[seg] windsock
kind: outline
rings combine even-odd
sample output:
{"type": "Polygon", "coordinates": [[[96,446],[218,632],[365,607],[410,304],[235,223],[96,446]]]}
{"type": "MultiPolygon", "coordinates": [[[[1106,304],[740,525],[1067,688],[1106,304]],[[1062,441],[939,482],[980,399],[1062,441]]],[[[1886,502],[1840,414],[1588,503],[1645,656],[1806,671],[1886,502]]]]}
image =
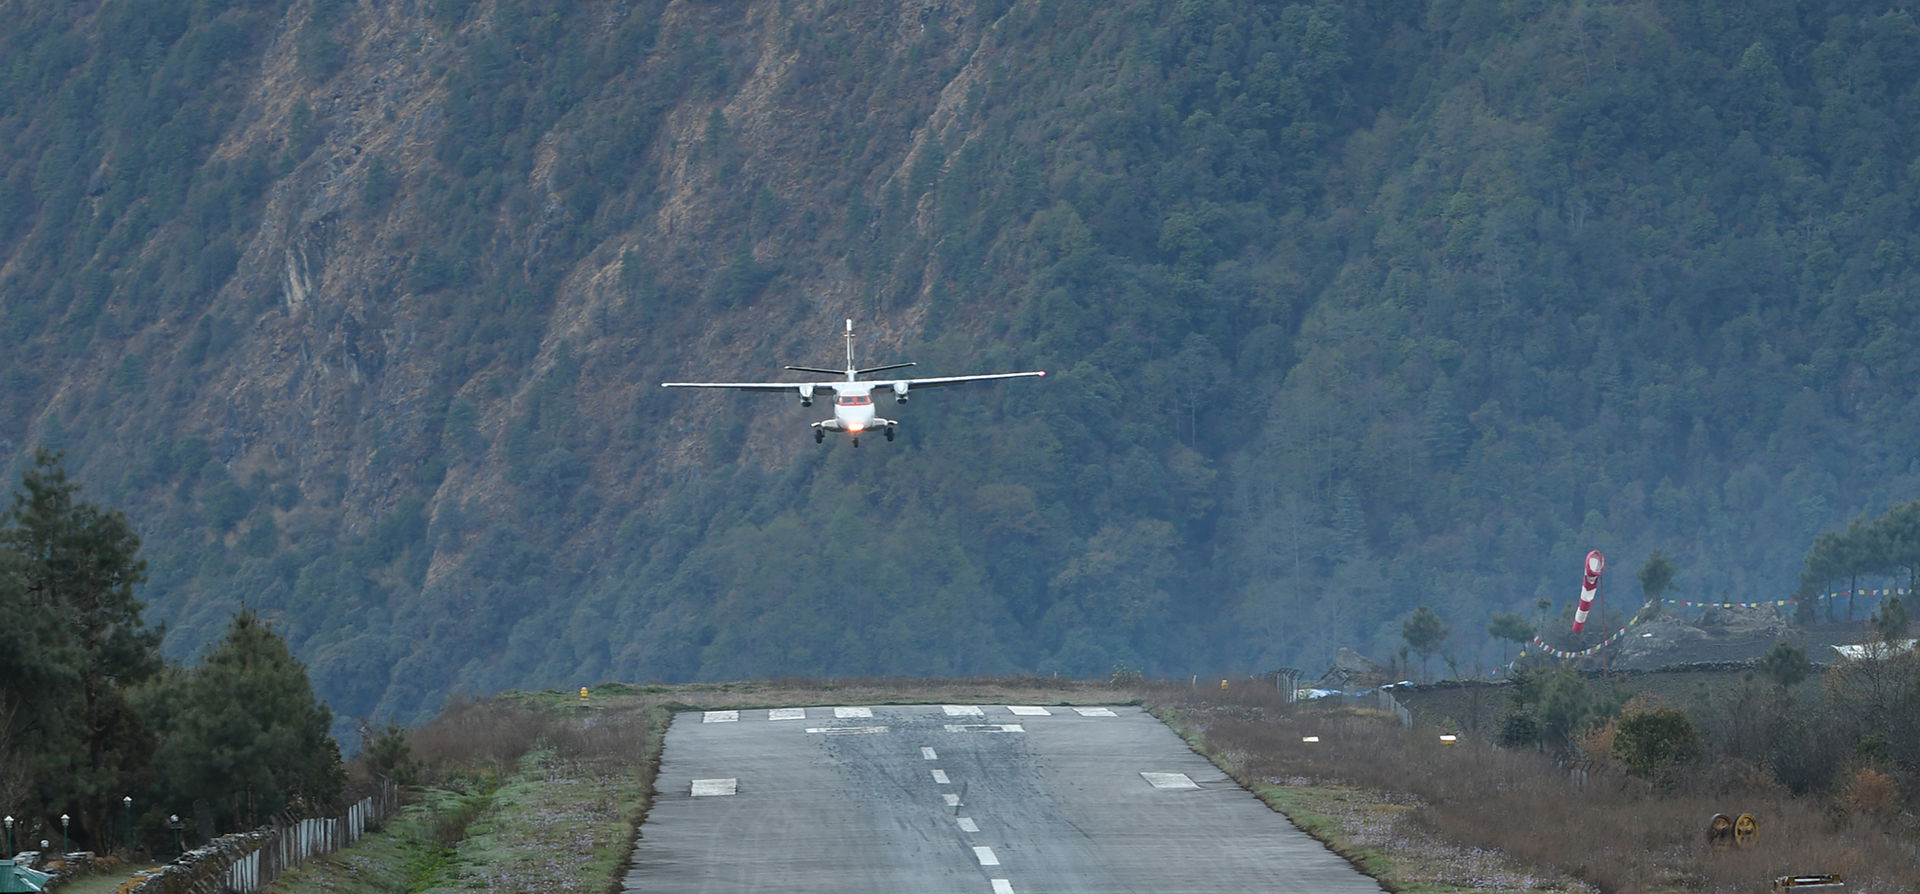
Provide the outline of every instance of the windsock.
{"type": "Polygon", "coordinates": [[[1604,556],[1597,550],[1589,552],[1586,558],[1582,589],[1572,628],[1573,633],[1581,633],[1596,595],[1605,564],[1604,556]]]}

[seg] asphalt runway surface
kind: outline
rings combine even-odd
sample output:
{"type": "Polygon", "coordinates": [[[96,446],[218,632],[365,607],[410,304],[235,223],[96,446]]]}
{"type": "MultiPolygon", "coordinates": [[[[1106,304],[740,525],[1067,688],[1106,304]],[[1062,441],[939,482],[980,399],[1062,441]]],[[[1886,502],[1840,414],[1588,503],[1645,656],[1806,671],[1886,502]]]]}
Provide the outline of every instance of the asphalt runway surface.
{"type": "Polygon", "coordinates": [[[747,892],[832,892],[842,894],[1049,894],[1305,892],[1381,892],[1383,888],[1275,813],[1186,746],[1170,729],[1137,707],[1089,708],[931,705],[690,712],[677,715],[668,733],[654,803],[637,842],[623,890],[637,894],[743,894],[747,892]]]}

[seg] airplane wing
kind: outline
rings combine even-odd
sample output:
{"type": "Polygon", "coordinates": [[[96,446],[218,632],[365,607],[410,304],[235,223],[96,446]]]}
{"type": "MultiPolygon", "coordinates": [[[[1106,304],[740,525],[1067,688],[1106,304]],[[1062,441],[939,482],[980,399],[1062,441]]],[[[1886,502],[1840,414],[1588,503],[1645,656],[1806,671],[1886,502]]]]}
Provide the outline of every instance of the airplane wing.
{"type": "Polygon", "coordinates": [[[801,389],[811,387],[812,393],[832,395],[835,383],[829,382],[791,382],[779,383],[769,382],[747,383],[708,383],[669,382],[662,383],[662,387],[729,389],[768,392],[786,392],[798,394],[809,393],[801,389]]]}
{"type": "Polygon", "coordinates": [[[901,383],[912,389],[917,389],[992,380],[997,380],[1024,377],[1045,377],[1046,371],[1032,371],[945,377],[915,378],[886,380],[882,379],[871,380],[872,385],[876,391],[894,387],[901,383]]]}

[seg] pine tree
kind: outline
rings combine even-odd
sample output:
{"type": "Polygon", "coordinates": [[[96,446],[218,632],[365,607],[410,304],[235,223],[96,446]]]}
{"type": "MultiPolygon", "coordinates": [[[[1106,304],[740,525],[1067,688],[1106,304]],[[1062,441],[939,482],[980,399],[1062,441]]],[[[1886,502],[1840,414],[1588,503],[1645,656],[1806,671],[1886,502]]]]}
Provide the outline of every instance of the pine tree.
{"type": "Polygon", "coordinates": [[[1498,640],[1508,641],[1518,644],[1524,644],[1530,641],[1535,632],[1534,627],[1519,613],[1495,612],[1487,627],[1488,635],[1498,640]]]}
{"type": "Polygon", "coordinates": [[[1675,566],[1663,551],[1656,549],[1648,558],[1639,571],[1637,576],[1646,602],[1657,602],[1670,587],[1676,572],[1675,566]]]}
{"type": "Polygon", "coordinates": [[[123,514],[77,499],[80,487],[67,479],[60,452],[41,448],[14,495],[0,537],[0,604],[7,607],[13,642],[0,661],[6,705],[17,708],[9,734],[20,741],[17,760],[30,769],[41,811],[74,813],[81,838],[104,833],[132,781],[144,771],[152,737],[126,699],[128,689],[152,678],[161,667],[158,649],[163,631],[146,628],[134,588],[145,579],[145,561],[138,556],[140,541],[123,514]]]}
{"type": "Polygon", "coordinates": [[[1429,606],[1419,606],[1403,623],[1402,633],[1408,647],[1422,658],[1424,677],[1427,662],[1449,634],[1450,630],[1429,606]]]}
{"type": "Polygon", "coordinates": [[[337,744],[328,735],[332,712],[314,698],[305,666],[294,658],[284,641],[252,611],[242,609],[200,667],[178,673],[157,701],[167,727],[155,763],[164,792],[185,801],[203,797],[210,805],[221,830],[253,827],[290,808],[307,809],[330,806],[345,786],[337,744]]]}

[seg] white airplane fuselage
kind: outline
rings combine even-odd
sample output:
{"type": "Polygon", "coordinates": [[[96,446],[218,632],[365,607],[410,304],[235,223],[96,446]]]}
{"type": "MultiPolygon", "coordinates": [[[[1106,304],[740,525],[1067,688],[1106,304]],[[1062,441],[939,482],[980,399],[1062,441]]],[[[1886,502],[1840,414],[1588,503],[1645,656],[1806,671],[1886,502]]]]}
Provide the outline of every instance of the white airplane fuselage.
{"type": "Polygon", "coordinates": [[[878,417],[870,387],[838,389],[834,401],[834,417],[816,424],[831,431],[855,434],[881,427],[896,424],[891,420],[878,417]]]}

